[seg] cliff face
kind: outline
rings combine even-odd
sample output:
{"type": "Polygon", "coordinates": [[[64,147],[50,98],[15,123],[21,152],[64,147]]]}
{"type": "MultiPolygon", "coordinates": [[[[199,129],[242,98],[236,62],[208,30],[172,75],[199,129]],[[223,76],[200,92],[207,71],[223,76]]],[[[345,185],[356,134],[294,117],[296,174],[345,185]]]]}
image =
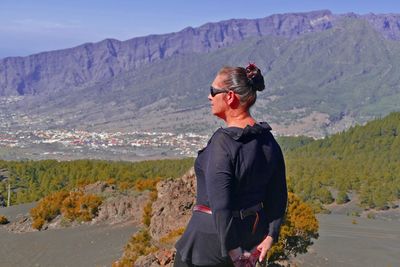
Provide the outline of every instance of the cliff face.
{"type": "MultiPolygon", "coordinates": [[[[175,255],[175,250],[174,245],[178,238],[183,232],[191,216],[193,207],[195,203],[196,187],[196,178],[193,168],[180,178],[160,181],[157,185],[157,198],[152,205],[152,213],[149,231],[152,240],[151,243],[157,245],[157,251],[140,257],[135,261],[134,266],[148,267],[165,266],[173,267],[175,255]]],[[[125,250],[124,255],[128,252],[125,250]]],[[[121,266],[117,264],[114,266],[121,266]]]]}
{"type": "Polygon", "coordinates": [[[399,95],[398,80],[400,43],[390,40],[400,40],[400,15],[358,15],[354,14],[334,15],[329,11],[317,11],[307,13],[279,14],[255,20],[237,19],[208,24],[195,28],[188,27],[179,32],[161,35],[151,35],[123,41],[109,39],[68,49],[41,53],[25,57],[11,57],[0,60],[0,102],[4,103],[0,118],[0,126],[9,131],[16,129],[30,129],[73,128],[94,131],[140,131],[209,133],[216,123],[212,118],[203,115],[209,113],[207,103],[208,85],[222,65],[242,66],[250,61],[257,62],[265,77],[267,89],[259,97],[253,113],[258,119],[271,122],[275,132],[286,135],[307,135],[320,137],[343,130],[357,123],[363,123],[378,116],[384,116],[392,111],[397,111],[399,95]]]}
{"type": "Polygon", "coordinates": [[[365,15],[360,17],[368,21],[376,30],[384,35],[387,39],[396,40],[400,40],[400,16],[397,14],[371,14],[373,13],[365,15]]]}
{"type": "Polygon", "coordinates": [[[370,22],[372,26],[387,38],[400,41],[400,16],[396,14],[379,15],[371,14],[360,16],[355,14],[333,15],[330,11],[324,10],[305,13],[279,14],[259,19],[235,19],[213,23],[208,23],[196,28],[188,27],[175,33],[134,38],[126,41],[107,39],[97,43],[88,43],[73,48],[36,54],[26,57],[11,57],[0,60],[0,96],[23,95],[32,95],[92,85],[100,81],[104,81],[141,66],[180,54],[201,53],[210,52],[222,47],[230,46],[250,37],[269,36],[280,36],[291,39],[306,33],[323,31],[331,28],[336,20],[351,17],[364,19],[370,22]]]}
{"type": "Polygon", "coordinates": [[[87,86],[110,79],[123,73],[137,68],[143,65],[180,54],[199,53],[208,52],[237,43],[249,37],[271,35],[292,38],[307,32],[321,31],[330,28],[333,17],[330,11],[317,11],[306,13],[275,15],[260,19],[249,20],[245,19],[236,19],[214,23],[209,23],[197,28],[188,27],[179,32],[161,35],[151,35],[123,41],[107,39],[97,43],[84,44],[74,48],[36,54],[26,57],[11,57],[0,60],[0,96],[25,95],[31,95],[54,92],[87,86]]]}
{"type": "Polygon", "coordinates": [[[196,179],[193,168],[185,175],[178,179],[171,179],[159,182],[157,185],[158,198],[152,205],[152,216],[149,230],[152,238],[158,241],[177,229],[183,229],[185,228],[192,213],[192,210],[195,203],[196,185],[196,179]]]}

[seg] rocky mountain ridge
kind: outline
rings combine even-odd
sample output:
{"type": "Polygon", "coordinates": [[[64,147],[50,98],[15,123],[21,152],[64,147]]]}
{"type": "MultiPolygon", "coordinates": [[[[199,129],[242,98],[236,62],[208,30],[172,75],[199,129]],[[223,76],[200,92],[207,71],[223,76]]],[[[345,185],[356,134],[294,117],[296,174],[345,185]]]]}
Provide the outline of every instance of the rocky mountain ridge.
{"type": "Polygon", "coordinates": [[[319,137],[343,130],[356,123],[361,123],[397,110],[396,101],[400,98],[397,77],[400,31],[400,15],[351,14],[335,15],[328,11],[316,11],[307,13],[279,14],[256,20],[236,19],[215,23],[209,23],[197,28],[188,28],[176,33],[135,38],[123,42],[110,39],[69,49],[42,53],[26,57],[7,58],[0,60],[0,101],[5,104],[0,115],[0,128],[9,129],[70,129],[126,131],[208,132],[219,125],[210,115],[207,100],[208,84],[222,64],[242,65],[249,61],[257,62],[264,74],[267,82],[267,89],[260,96],[254,111],[257,119],[269,121],[278,134],[293,135],[301,134],[319,137]]]}
{"type": "Polygon", "coordinates": [[[395,40],[400,40],[400,15],[393,14],[383,15],[370,14],[361,16],[355,14],[335,15],[326,10],[303,13],[278,14],[259,19],[234,19],[213,23],[208,23],[196,28],[188,27],[178,32],[166,34],[139,37],[124,41],[120,41],[113,39],[106,39],[97,43],[87,43],[73,48],[48,52],[44,52],[25,57],[9,57],[0,60],[0,96],[23,95],[34,95],[92,85],[119,75],[125,72],[139,68],[144,64],[150,64],[179,54],[204,53],[212,51],[238,43],[250,37],[271,36],[280,36],[291,39],[306,33],[323,31],[332,27],[336,21],[348,17],[365,19],[387,38],[395,40]]]}
{"type": "Polygon", "coordinates": [[[271,35],[291,38],[307,32],[321,31],[331,27],[331,21],[335,17],[328,11],[318,11],[316,12],[275,15],[260,19],[235,19],[214,23],[208,23],[197,28],[188,27],[179,32],[160,35],[152,35],[135,38],[125,41],[120,41],[113,39],[107,39],[97,43],[87,43],[74,48],[41,53],[25,57],[11,57],[0,60],[0,96],[21,95],[34,95],[92,85],[119,75],[125,72],[139,68],[144,64],[150,64],[178,54],[203,53],[208,52],[240,42],[249,37],[271,35]]]}

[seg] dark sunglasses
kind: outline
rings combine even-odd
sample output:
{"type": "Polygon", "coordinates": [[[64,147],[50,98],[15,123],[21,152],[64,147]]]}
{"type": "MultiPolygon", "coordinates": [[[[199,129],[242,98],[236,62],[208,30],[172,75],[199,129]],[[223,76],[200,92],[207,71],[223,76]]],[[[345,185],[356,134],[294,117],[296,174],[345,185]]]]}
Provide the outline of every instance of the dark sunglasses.
{"type": "Polygon", "coordinates": [[[210,86],[210,93],[212,97],[214,97],[218,94],[222,93],[226,93],[230,90],[224,89],[219,89],[215,88],[212,86],[210,86]]]}

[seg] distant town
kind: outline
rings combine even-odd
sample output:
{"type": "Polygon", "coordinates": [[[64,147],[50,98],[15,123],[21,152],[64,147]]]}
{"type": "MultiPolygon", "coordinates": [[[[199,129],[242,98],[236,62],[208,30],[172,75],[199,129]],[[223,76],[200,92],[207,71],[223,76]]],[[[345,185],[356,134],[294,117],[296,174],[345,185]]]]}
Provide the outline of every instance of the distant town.
{"type": "MultiPolygon", "coordinates": [[[[205,146],[209,136],[201,135],[193,133],[183,133],[179,134],[164,132],[117,132],[113,133],[107,132],[93,132],[78,130],[53,129],[51,130],[35,130],[29,131],[23,130],[19,130],[11,132],[0,132],[0,149],[19,149],[27,152],[25,156],[28,159],[37,159],[56,158],[63,159],[63,156],[69,156],[66,158],[73,158],[72,153],[78,158],[83,158],[87,155],[92,158],[107,159],[118,159],[118,157],[107,157],[107,154],[115,155],[119,155],[126,159],[133,156],[140,157],[166,157],[170,156],[175,157],[186,157],[195,156],[198,150],[205,146]]],[[[19,155],[16,159],[23,157],[23,155],[19,155]]]]}

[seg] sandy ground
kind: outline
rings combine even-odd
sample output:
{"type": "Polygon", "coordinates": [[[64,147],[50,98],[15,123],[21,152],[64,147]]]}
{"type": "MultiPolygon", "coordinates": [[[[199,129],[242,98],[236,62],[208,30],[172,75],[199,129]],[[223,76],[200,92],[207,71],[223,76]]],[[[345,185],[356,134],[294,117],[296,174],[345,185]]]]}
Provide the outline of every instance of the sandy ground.
{"type": "MultiPolygon", "coordinates": [[[[35,232],[19,234],[9,232],[2,226],[0,226],[0,267],[41,266],[111,266],[112,262],[120,258],[122,254],[124,246],[136,229],[133,225],[121,225],[117,226],[101,225],[81,225],[81,226],[55,230],[48,230],[40,232],[35,232]]],[[[14,220],[18,214],[24,214],[34,205],[30,204],[26,204],[7,208],[0,208],[0,214],[6,215],[9,220],[14,220]]]]}
{"type": "MultiPolygon", "coordinates": [[[[117,226],[98,225],[96,226],[82,225],[77,227],[20,234],[10,233],[0,226],[0,267],[17,266],[109,266],[122,255],[123,248],[136,229],[133,225],[117,226]]],[[[391,221],[376,219],[369,219],[336,214],[318,216],[320,223],[320,236],[306,255],[297,256],[296,260],[301,267],[315,266],[328,267],[332,266],[351,267],[362,266],[396,267],[400,266],[400,221],[396,220],[391,221]]],[[[7,208],[0,208],[0,214],[6,215],[10,220],[14,220],[18,215],[27,212],[34,204],[26,204],[7,208]]]]}
{"type": "Polygon", "coordinates": [[[395,220],[391,221],[376,219],[370,219],[334,214],[328,215],[319,215],[318,219],[320,223],[320,237],[314,244],[306,255],[298,256],[299,266],[319,266],[364,267],[396,267],[400,266],[400,222],[395,220]]]}

